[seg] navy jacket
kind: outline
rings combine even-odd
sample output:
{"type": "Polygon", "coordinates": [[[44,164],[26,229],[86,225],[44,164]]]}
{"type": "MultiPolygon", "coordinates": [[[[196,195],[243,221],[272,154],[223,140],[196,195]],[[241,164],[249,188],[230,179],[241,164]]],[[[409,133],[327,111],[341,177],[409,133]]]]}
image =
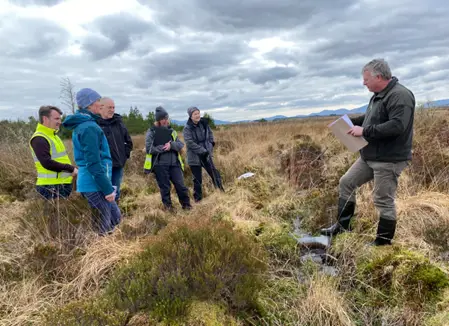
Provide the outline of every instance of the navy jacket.
{"type": "Polygon", "coordinates": [[[127,160],[130,156],[130,154],[133,148],[133,143],[128,131],[122,120],[122,118],[119,114],[115,114],[111,119],[99,119],[98,123],[102,129],[108,141],[109,146],[113,163],[113,167],[124,167],[127,160]]]}

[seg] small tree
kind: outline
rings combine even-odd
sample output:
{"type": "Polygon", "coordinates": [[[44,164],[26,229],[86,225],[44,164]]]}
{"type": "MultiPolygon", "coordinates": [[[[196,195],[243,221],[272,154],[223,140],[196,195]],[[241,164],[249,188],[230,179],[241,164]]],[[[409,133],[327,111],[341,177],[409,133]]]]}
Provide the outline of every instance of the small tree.
{"type": "Polygon", "coordinates": [[[155,113],[153,111],[149,111],[146,118],[146,122],[149,127],[153,126],[155,122],[155,113]]]}
{"type": "Polygon", "coordinates": [[[75,88],[71,81],[68,77],[66,77],[61,80],[60,85],[61,86],[60,97],[62,104],[66,106],[72,114],[74,114],[76,110],[76,100],[75,96],[76,92],[75,93],[75,88]]]}
{"type": "Polygon", "coordinates": [[[208,120],[209,121],[209,125],[211,129],[216,129],[215,121],[212,117],[212,116],[207,113],[205,113],[203,117],[203,118],[208,120]]]}

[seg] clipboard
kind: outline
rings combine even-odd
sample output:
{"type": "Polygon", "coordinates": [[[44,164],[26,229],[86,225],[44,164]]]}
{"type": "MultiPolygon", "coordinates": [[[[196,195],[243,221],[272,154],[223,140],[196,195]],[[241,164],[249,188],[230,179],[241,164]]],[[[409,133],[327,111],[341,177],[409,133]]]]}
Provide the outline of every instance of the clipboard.
{"type": "Polygon", "coordinates": [[[328,126],[336,137],[345,145],[348,150],[352,152],[356,152],[365,147],[369,143],[362,137],[356,137],[346,133],[354,126],[352,122],[346,114],[341,117],[330,124],[328,126]]]}

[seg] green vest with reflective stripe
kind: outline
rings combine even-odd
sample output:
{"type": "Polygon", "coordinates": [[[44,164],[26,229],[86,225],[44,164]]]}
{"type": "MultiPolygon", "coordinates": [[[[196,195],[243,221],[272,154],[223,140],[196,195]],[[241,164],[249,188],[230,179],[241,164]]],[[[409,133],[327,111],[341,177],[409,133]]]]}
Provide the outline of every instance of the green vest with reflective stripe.
{"type": "MultiPolygon", "coordinates": [[[[50,146],[50,151],[51,159],[62,164],[72,164],[62,141],[56,134],[55,130],[47,127],[39,123],[34,134],[31,136],[30,142],[34,137],[39,136],[45,138],[48,142],[50,146]]],[[[72,174],[66,171],[58,172],[45,169],[37,158],[30,143],[30,146],[31,152],[34,160],[37,173],[37,178],[36,185],[47,185],[68,184],[72,183],[72,174]]]]}
{"type": "MultiPolygon", "coordinates": [[[[146,157],[144,165],[144,170],[148,170],[151,171],[152,167],[152,154],[146,154],[146,157]]],[[[178,153],[178,161],[180,162],[181,168],[184,172],[184,164],[180,153],[178,153]]],[[[175,141],[177,137],[177,133],[175,129],[174,131],[173,129],[172,136],[173,141],[175,141]]]]}

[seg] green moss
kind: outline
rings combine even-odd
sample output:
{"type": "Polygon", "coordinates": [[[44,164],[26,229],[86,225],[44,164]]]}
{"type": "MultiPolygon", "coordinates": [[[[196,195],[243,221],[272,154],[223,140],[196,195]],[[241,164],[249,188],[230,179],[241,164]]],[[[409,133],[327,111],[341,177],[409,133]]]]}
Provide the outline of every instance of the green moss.
{"type": "Polygon", "coordinates": [[[272,258],[284,263],[285,261],[289,260],[293,262],[298,260],[299,256],[297,251],[298,245],[297,241],[290,235],[291,227],[289,224],[285,223],[280,224],[276,223],[271,223],[267,224],[261,223],[254,231],[258,241],[260,241],[270,254],[272,258]]]}
{"type": "Polygon", "coordinates": [[[391,249],[388,248],[377,250],[373,256],[357,265],[363,277],[363,281],[382,293],[378,300],[388,304],[396,305],[405,302],[418,305],[429,304],[439,299],[442,293],[449,285],[449,279],[447,274],[442,271],[439,267],[433,264],[426,258],[416,253],[399,248],[394,247],[391,249]]]}
{"type": "Polygon", "coordinates": [[[300,206],[300,201],[293,199],[284,199],[280,200],[276,200],[268,204],[264,211],[267,215],[278,217],[278,218],[286,221],[290,221],[296,218],[301,213],[300,206]]]}
{"type": "Polygon", "coordinates": [[[181,223],[178,227],[161,234],[159,240],[150,245],[128,265],[121,268],[114,274],[105,294],[111,298],[118,308],[133,313],[140,311],[149,311],[151,316],[158,321],[171,320],[177,320],[181,317],[186,315],[193,300],[220,302],[231,310],[235,309],[240,310],[253,309],[256,304],[257,293],[263,286],[261,275],[267,266],[262,262],[265,256],[258,245],[242,234],[233,230],[230,224],[222,222],[203,221],[193,224],[187,224],[181,223]]]}
{"type": "Polygon", "coordinates": [[[119,206],[122,211],[123,212],[128,215],[129,215],[136,211],[138,208],[139,207],[137,201],[135,197],[129,197],[129,196],[120,200],[119,206]]]}
{"type": "Polygon", "coordinates": [[[226,308],[220,305],[214,303],[208,302],[202,302],[198,301],[191,304],[186,320],[186,325],[197,326],[238,326],[239,324],[235,318],[231,316],[226,313],[226,308]]]}
{"type": "Polygon", "coordinates": [[[111,302],[105,299],[98,298],[94,299],[91,299],[73,302],[59,309],[51,311],[44,316],[45,325],[60,326],[121,326],[125,325],[128,318],[128,313],[115,309],[111,303],[111,302]]]}

